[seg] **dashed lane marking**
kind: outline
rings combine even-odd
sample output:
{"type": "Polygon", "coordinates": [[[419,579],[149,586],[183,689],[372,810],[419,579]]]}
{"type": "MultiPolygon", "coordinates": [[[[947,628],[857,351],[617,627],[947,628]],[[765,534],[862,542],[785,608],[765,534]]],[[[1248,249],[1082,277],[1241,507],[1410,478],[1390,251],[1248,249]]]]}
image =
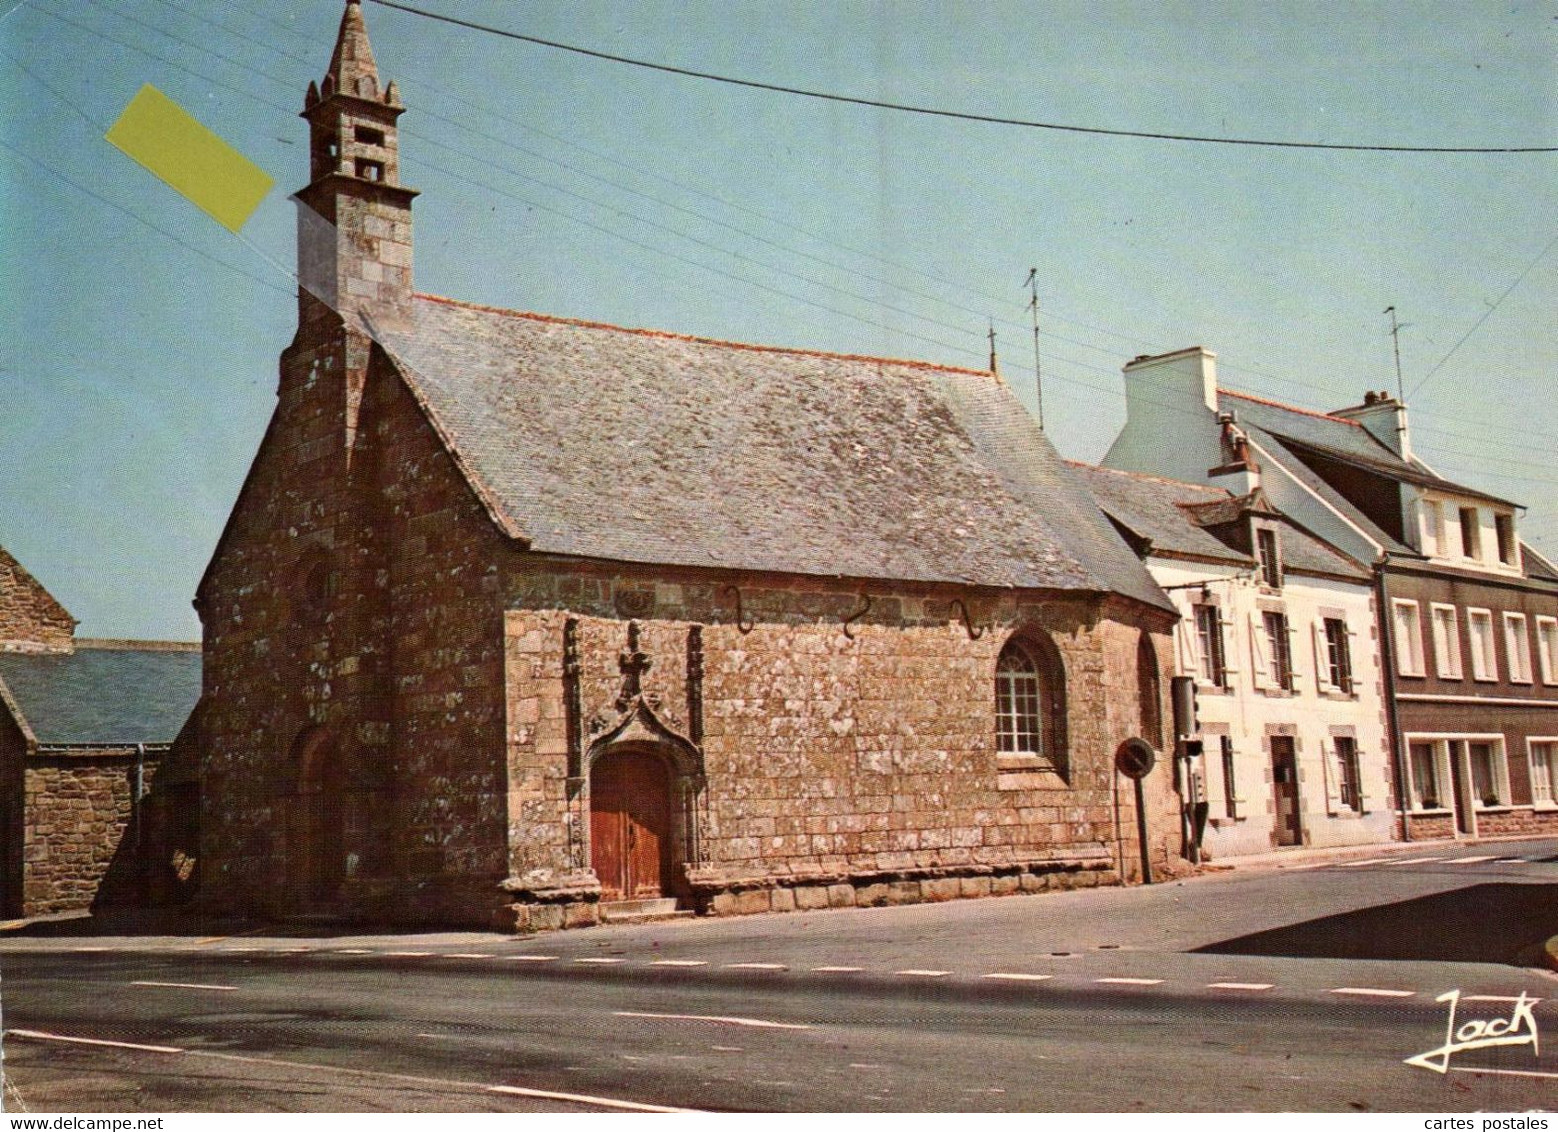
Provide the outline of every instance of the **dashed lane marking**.
{"type": "Polygon", "coordinates": [[[774,971],[783,971],[788,969],[786,964],[757,962],[728,963],[723,966],[729,969],[761,970],[774,971]]]}
{"type": "Polygon", "coordinates": [[[1095,984],[1103,984],[1149,986],[1161,984],[1165,980],[1156,978],[1124,977],[1106,977],[1093,979],[1095,984]]]}
{"type": "Polygon", "coordinates": [[[427,957],[431,957],[433,953],[426,951],[388,951],[381,954],[385,957],[402,958],[427,957]]]}
{"type": "Polygon", "coordinates": [[[1042,981],[1052,979],[1052,975],[1045,974],[1015,973],[1003,972],[986,973],[981,977],[985,979],[1016,981],[1042,981]]]}
{"type": "Polygon", "coordinates": [[[1329,993],[1376,997],[1402,998],[1415,996],[1416,992],[1411,990],[1357,987],[1340,987],[1331,989],[1329,993]]]}
{"type": "Polygon", "coordinates": [[[1422,856],[1417,857],[1398,859],[1390,859],[1383,862],[1383,863],[1395,866],[1425,863],[1442,860],[1442,858],[1434,856],[1422,856]]]}
{"type": "Polygon", "coordinates": [[[894,972],[895,975],[917,977],[941,977],[951,974],[950,970],[928,969],[906,969],[894,972]]]}
{"type": "Polygon", "coordinates": [[[547,962],[556,960],[558,957],[554,955],[530,954],[521,954],[504,957],[509,961],[522,962],[547,962]]]}
{"type": "Polygon", "coordinates": [[[683,959],[662,959],[653,961],[649,964],[653,966],[672,967],[696,967],[707,966],[708,962],[703,960],[683,959]]]}
{"type": "Polygon", "coordinates": [[[107,947],[97,946],[78,946],[70,948],[71,952],[79,953],[98,953],[107,952],[112,949],[107,947]]]}
{"type": "Polygon", "coordinates": [[[1225,982],[1218,982],[1207,985],[1208,989],[1216,989],[1250,991],[1263,991],[1273,989],[1275,984],[1263,983],[1225,982]]]}
{"type": "Polygon", "coordinates": [[[171,1054],[182,1054],[188,1051],[178,1047],[154,1045],[70,1036],[23,1029],[11,1029],[4,1032],[8,1037],[44,1041],[50,1041],[171,1054]]]}
{"type": "Polygon", "coordinates": [[[1451,859],[1445,859],[1443,863],[1448,864],[1460,865],[1485,862],[1494,860],[1494,855],[1482,855],[1451,859]]]}
{"type": "Polygon", "coordinates": [[[374,951],[370,949],[354,948],[346,948],[344,949],[334,949],[332,954],[349,955],[367,955],[374,954],[374,951]]]}
{"type": "Polygon", "coordinates": [[[865,969],[857,966],[830,966],[813,967],[810,970],[815,973],[859,973],[865,969]]]}
{"type": "Polygon", "coordinates": [[[627,1111],[663,1113],[692,1113],[700,1110],[653,1105],[578,1094],[529,1089],[515,1086],[491,1086],[489,1092],[522,1096],[532,1098],[565,1101],[627,1111]]]}
{"type": "Polygon", "coordinates": [[[620,1017],[663,1020],[694,1021],[753,1028],[770,1029],[805,1030],[813,1028],[810,1024],[781,1022],[735,1016],[721,1016],[623,1011],[613,1011],[614,1016],[620,1017]]]}
{"type": "Polygon", "coordinates": [[[1334,866],[1340,868],[1355,868],[1386,864],[1395,863],[1388,858],[1370,858],[1368,859],[1338,863],[1334,866]]]}
{"type": "Polygon", "coordinates": [[[445,953],[440,956],[444,958],[463,959],[489,959],[494,957],[491,953],[445,953]]]}
{"type": "Polygon", "coordinates": [[[613,957],[579,957],[572,960],[576,964],[586,964],[607,965],[624,963],[625,959],[613,957]]]}
{"type": "Polygon", "coordinates": [[[237,991],[237,987],[233,985],[203,984],[153,981],[132,981],[129,985],[142,987],[218,991],[237,991]]]}

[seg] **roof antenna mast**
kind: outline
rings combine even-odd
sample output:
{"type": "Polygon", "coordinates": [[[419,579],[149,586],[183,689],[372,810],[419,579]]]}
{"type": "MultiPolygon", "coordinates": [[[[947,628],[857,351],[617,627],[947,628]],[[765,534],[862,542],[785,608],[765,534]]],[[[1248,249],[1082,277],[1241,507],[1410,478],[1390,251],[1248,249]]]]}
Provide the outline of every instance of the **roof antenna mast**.
{"type": "Polygon", "coordinates": [[[1040,429],[1044,429],[1044,423],[1039,330],[1039,305],[1036,282],[1036,267],[1032,267],[1025,282],[1030,291],[1030,301],[1028,305],[1031,312],[1034,344],[1035,374],[1037,405],[1037,419],[1040,429]]]}
{"type": "Polygon", "coordinates": [[[1392,305],[1382,312],[1391,316],[1391,334],[1393,342],[1395,368],[1398,384],[1398,400],[1404,405],[1404,388],[1402,382],[1402,374],[1399,347],[1399,330],[1411,324],[1400,324],[1397,319],[1396,308],[1392,305]]]}
{"type": "Polygon", "coordinates": [[[998,375],[996,343],[996,332],[992,319],[989,324],[988,336],[989,342],[989,370],[992,375],[998,375]]]}

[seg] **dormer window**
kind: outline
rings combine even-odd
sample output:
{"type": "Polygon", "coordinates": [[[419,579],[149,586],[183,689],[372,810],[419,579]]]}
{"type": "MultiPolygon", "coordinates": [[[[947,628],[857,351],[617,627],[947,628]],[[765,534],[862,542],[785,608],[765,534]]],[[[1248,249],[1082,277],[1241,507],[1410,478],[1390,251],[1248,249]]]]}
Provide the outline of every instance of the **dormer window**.
{"type": "Polygon", "coordinates": [[[1462,549],[1463,557],[1480,561],[1482,557],[1481,540],[1481,532],[1478,509],[1474,507],[1460,507],[1459,513],[1462,549]]]}
{"type": "Polygon", "coordinates": [[[1256,529],[1256,544],[1260,581],[1262,585],[1275,589],[1280,588],[1282,583],[1281,565],[1276,531],[1265,526],[1256,529]]]}
{"type": "Polygon", "coordinates": [[[379,182],[383,181],[385,168],[383,162],[359,158],[356,162],[356,174],[359,178],[370,181],[379,182]]]}
{"type": "Polygon", "coordinates": [[[358,125],[354,129],[354,136],[357,141],[364,144],[383,147],[386,139],[384,132],[378,129],[358,125]]]}
{"type": "Polygon", "coordinates": [[[1445,533],[1445,518],[1443,504],[1436,500],[1424,500],[1421,507],[1422,521],[1421,550],[1428,557],[1441,557],[1447,553],[1445,533]]]}
{"type": "Polygon", "coordinates": [[[1507,514],[1496,514],[1494,520],[1499,560],[1505,566],[1519,566],[1513,515],[1507,514]]]}

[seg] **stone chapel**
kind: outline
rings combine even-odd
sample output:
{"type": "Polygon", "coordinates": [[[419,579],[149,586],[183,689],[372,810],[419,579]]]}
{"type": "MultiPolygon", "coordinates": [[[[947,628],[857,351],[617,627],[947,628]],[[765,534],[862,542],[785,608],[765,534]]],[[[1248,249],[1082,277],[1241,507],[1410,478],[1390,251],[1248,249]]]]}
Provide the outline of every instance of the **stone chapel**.
{"type": "MultiPolygon", "coordinates": [[[[1133,784],[1115,769],[1121,741],[1141,735],[1164,755],[1174,609],[997,374],[940,365],[741,344],[489,307],[412,290],[412,191],[399,180],[397,121],[405,109],[395,83],[381,84],[358,1],[349,0],[326,75],[306,93],[311,182],[300,192],[298,331],[281,356],[277,407],[195,599],[204,635],[201,784],[202,898],[211,910],[533,930],[670,907],[714,914],[911,902],[1131,881],[1142,857],[1133,784]]],[[[1147,848],[1158,869],[1179,854],[1179,805],[1167,756],[1145,779],[1147,848]]]]}

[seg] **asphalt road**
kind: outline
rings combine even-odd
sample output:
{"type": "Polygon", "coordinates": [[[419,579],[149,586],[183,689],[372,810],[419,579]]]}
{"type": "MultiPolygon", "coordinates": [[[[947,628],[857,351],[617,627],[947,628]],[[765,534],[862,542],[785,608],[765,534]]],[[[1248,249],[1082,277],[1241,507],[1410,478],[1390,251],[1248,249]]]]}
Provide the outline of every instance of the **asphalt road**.
{"type": "Polygon", "coordinates": [[[1530,1015],[1549,1043],[1460,1051],[1442,1075],[1403,1062],[1443,1042],[1448,1008],[1435,997],[1461,990],[1460,1021],[1511,1016],[1513,996],[1553,997],[1558,978],[1513,964],[1522,946],[1558,928],[1558,841],[1389,850],[1355,862],[1233,872],[1173,885],[897,908],[624,926],[525,938],[467,933],[384,936],[6,936],[1,943],[9,1107],[71,1111],[590,1110],[642,1106],[728,1110],[1519,1110],[1552,1106],[1558,1095],[1557,1008],[1543,1000],[1530,1015]]]}

